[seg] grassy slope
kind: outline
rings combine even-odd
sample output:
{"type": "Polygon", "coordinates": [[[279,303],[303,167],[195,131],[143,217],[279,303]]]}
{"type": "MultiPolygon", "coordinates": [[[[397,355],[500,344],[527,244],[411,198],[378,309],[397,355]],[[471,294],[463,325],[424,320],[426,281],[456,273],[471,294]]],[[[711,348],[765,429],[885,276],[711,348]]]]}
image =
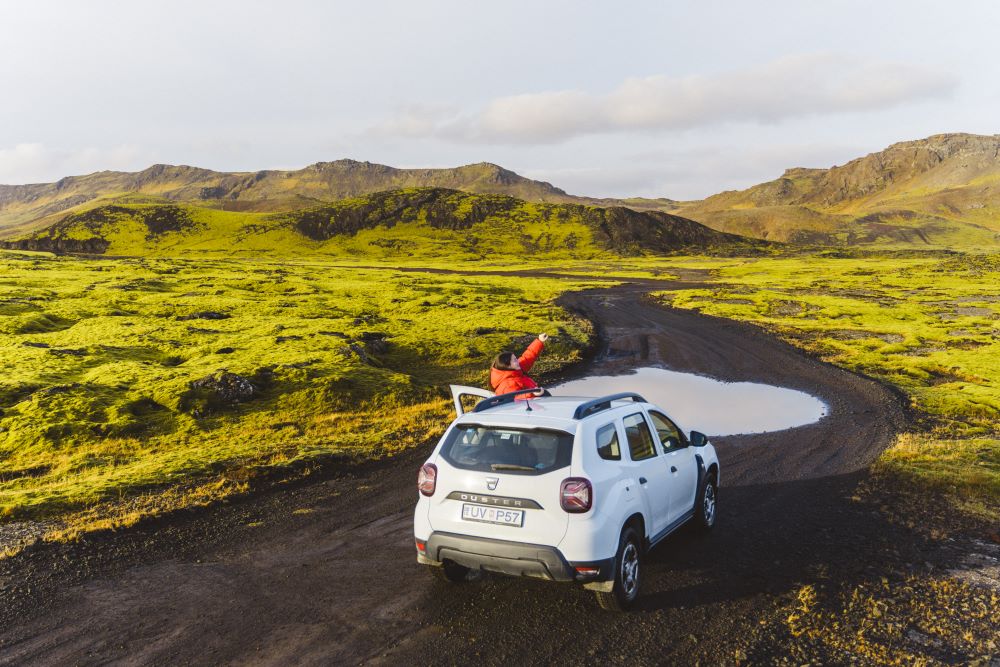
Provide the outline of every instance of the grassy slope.
{"type": "Polygon", "coordinates": [[[446,425],[449,406],[441,391],[448,382],[483,383],[490,356],[544,329],[556,335],[539,368],[540,373],[574,360],[589,336],[588,325],[551,304],[552,298],[571,285],[543,279],[465,278],[338,269],[319,263],[303,266],[248,262],[169,259],[86,260],[0,253],[0,363],[9,370],[0,384],[0,516],[35,517],[81,507],[146,488],[208,479],[227,492],[263,467],[301,462],[335,454],[360,458],[383,456],[425,440],[446,425]],[[191,391],[190,382],[225,370],[250,378],[263,390],[260,397],[238,405],[205,410],[204,396],[191,391]],[[226,319],[180,319],[206,310],[221,313],[226,319]],[[365,333],[385,334],[386,347],[377,341],[365,333]]]}
{"type": "MultiPolygon", "coordinates": [[[[113,214],[95,223],[85,211],[30,236],[35,239],[61,238],[74,240],[103,239],[110,241],[105,254],[124,256],[175,256],[181,254],[205,256],[227,256],[237,254],[253,256],[295,255],[359,257],[376,260],[397,258],[454,256],[463,259],[477,259],[484,253],[515,254],[521,249],[523,240],[543,253],[565,247],[566,238],[574,234],[585,239],[578,249],[582,253],[598,254],[602,251],[591,242],[592,236],[579,219],[529,223],[526,218],[536,216],[539,205],[526,203],[517,211],[521,216],[500,216],[481,223],[482,229],[458,230],[434,228],[427,224],[425,215],[409,222],[378,226],[320,240],[312,239],[295,230],[294,214],[277,215],[260,213],[223,211],[183,204],[173,206],[187,218],[183,229],[152,234],[142,220],[142,212],[164,206],[161,202],[138,201],[128,198],[116,200],[112,207],[128,209],[127,213],[113,214]],[[486,236],[481,248],[474,242],[479,235],[486,236]]],[[[347,200],[329,208],[347,208],[364,200],[347,200]]]]}
{"type": "Polygon", "coordinates": [[[275,214],[224,211],[133,196],[63,217],[56,223],[23,238],[21,248],[131,256],[234,256],[316,255],[375,260],[425,259],[482,260],[497,256],[546,258],[550,260],[607,257],[612,253],[670,252],[682,247],[743,246],[750,248],[753,244],[737,237],[728,237],[693,222],[658,212],[639,213],[622,209],[534,203],[498,195],[474,195],[451,190],[425,188],[383,192],[302,210],[275,214]]]}
{"type": "Polygon", "coordinates": [[[908,258],[852,259],[805,257],[783,259],[718,261],[713,263],[719,288],[660,295],[677,307],[694,308],[713,315],[756,322],[826,360],[893,384],[903,390],[923,417],[923,431],[906,435],[883,458],[883,465],[925,483],[957,491],[965,507],[994,519],[1000,518],[1000,443],[997,425],[1000,412],[1000,302],[995,288],[1000,280],[1000,255],[921,259],[908,258]]]}
{"type": "Polygon", "coordinates": [[[691,209],[679,209],[677,213],[724,232],[783,242],[811,245],[857,246],[862,245],[893,249],[928,249],[997,247],[1000,243],[998,232],[986,226],[996,222],[953,218],[901,208],[880,212],[864,211],[857,215],[841,214],[799,205],[741,208],[707,212],[691,209]]]}

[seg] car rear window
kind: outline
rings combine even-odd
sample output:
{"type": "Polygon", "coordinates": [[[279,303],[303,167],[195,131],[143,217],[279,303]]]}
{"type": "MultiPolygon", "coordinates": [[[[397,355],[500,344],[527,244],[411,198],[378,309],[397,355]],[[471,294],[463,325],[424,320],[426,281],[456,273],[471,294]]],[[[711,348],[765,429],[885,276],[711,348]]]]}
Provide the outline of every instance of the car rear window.
{"type": "Polygon", "coordinates": [[[607,460],[621,460],[621,455],[617,432],[614,424],[609,424],[598,429],[596,434],[597,450],[600,457],[607,460]]]}
{"type": "Polygon", "coordinates": [[[442,457],[454,467],[470,470],[532,475],[546,473],[570,465],[574,435],[566,432],[540,429],[523,429],[467,424],[457,425],[449,434],[441,450],[442,457]]]}

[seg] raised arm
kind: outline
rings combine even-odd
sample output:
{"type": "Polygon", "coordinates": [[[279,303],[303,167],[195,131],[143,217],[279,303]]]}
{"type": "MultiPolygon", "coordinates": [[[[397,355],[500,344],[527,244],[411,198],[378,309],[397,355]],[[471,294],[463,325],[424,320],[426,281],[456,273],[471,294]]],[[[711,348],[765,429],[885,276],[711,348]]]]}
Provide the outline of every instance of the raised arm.
{"type": "Polygon", "coordinates": [[[524,353],[518,360],[522,371],[528,373],[543,350],[544,348],[544,342],[547,338],[547,334],[542,334],[528,346],[524,353]]]}

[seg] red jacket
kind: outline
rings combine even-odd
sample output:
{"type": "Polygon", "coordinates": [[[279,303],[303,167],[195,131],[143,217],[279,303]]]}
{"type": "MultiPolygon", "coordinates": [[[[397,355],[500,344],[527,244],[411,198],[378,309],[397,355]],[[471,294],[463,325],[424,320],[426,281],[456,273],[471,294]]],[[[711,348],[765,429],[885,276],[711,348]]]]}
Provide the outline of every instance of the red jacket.
{"type": "Polygon", "coordinates": [[[538,386],[527,374],[544,348],[544,344],[541,340],[535,339],[518,359],[522,370],[503,370],[492,368],[490,375],[490,384],[495,394],[504,394],[522,389],[533,388],[538,386]]]}

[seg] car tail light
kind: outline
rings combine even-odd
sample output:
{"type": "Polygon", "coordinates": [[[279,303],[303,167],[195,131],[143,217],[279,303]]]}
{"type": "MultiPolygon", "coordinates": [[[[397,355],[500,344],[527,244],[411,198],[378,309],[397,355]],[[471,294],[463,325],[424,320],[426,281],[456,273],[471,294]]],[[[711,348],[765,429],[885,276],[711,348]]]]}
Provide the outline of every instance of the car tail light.
{"type": "Polygon", "coordinates": [[[580,513],[585,512],[591,509],[593,500],[593,490],[590,481],[584,478],[569,478],[562,481],[560,492],[560,503],[563,510],[570,513],[580,513]]]}
{"type": "Polygon", "coordinates": [[[426,463],[420,469],[417,482],[418,490],[425,496],[432,496],[436,488],[437,468],[434,464],[426,463]]]}
{"type": "Polygon", "coordinates": [[[415,544],[417,551],[423,554],[426,552],[426,541],[418,540],[420,539],[415,539],[415,544]]]}

